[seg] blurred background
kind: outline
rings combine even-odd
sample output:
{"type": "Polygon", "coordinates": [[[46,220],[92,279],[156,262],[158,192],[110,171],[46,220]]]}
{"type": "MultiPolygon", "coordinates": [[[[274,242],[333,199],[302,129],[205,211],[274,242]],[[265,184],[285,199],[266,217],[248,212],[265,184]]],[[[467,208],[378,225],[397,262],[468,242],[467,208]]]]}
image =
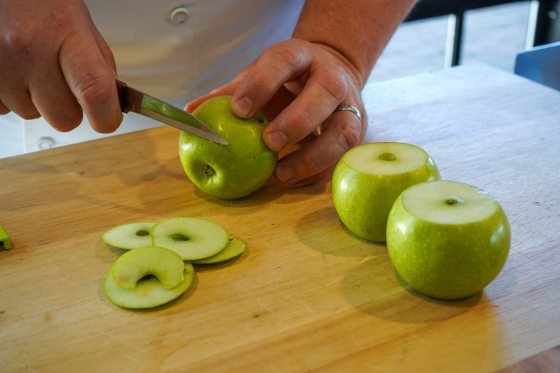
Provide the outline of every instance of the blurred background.
{"type": "Polygon", "coordinates": [[[512,73],[517,52],[533,46],[560,40],[560,1],[539,1],[463,0],[420,0],[406,22],[401,25],[385,50],[370,78],[370,82],[382,81],[412,74],[433,71],[459,64],[483,63],[512,73]],[[459,55],[453,56],[453,42],[459,55]]]}

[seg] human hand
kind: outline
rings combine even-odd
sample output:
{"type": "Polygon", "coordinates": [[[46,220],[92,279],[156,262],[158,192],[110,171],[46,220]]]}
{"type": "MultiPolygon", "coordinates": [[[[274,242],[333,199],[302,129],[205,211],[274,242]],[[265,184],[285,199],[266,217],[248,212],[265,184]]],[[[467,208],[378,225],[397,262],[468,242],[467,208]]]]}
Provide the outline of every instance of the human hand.
{"type": "Polygon", "coordinates": [[[0,0],[0,115],[12,111],[25,119],[34,119],[42,116],[55,128],[61,131],[70,131],[79,125],[85,111],[91,125],[96,131],[105,133],[114,131],[122,120],[115,83],[116,69],[112,53],[91,19],[87,8],[82,0],[0,0]]]}
{"type": "Polygon", "coordinates": [[[281,155],[275,174],[277,180],[290,185],[302,185],[316,182],[330,176],[337,162],[346,151],[360,143],[364,136],[366,125],[365,112],[360,93],[363,84],[357,71],[345,57],[327,46],[298,39],[291,39],[274,45],[264,51],[259,58],[243,71],[231,82],[214,90],[207,95],[196,99],[186,105],[186,110],[191,111],[210,97],[221,95],[233,95],[232,112],[239,117],[248,117],[261,110],[271,121],[266,127],[263,135],[266,143],[272,150],[279,151],[281,155]],[[362,114],[361,119],[349,112],[334,112],[340,103],[350,104],[358,108],[362,114]]]}

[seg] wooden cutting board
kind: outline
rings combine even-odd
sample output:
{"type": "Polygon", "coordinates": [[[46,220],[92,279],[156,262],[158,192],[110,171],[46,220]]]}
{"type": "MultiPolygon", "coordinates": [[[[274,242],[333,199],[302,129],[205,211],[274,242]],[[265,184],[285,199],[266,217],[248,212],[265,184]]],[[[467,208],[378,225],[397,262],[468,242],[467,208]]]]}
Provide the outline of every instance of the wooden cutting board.
{"type": "Polygon", "coordinates": [[[422,297],[405,288],[393,271],[385,246],[359,240],[342,227],[332,206],[329,182],[295,190],[269,185],[245,200],[224,202],[211,199],[194,189],[183,173],[177,157],[177,132],[169,127],[118,136],[9,159],[0,160],[0,222],[13,239],[13,250],[0,252],[0,358],[3,372],[26,371],[209,371],[214,372],[287,371],[492,371],[507,367],[560,344],[560,260],[558,254],[560,223],[560,177],[557,171],[560,165],[560,94],[514,76],[490,68],[467,67],[374,85],[364,91],[369,117],[368,141],[395,140],[419,144],[432,154],[444,177],[476,184],[495,195],[507,211],[514,234],[510,256],[502,273],[482,294],[460,302],[441,302],[422,297]],[[155,220],[178,216],[195,216],[214,220],[248,243],[248,252],[233,263],[198,269],[193,287],[175,303],[149,311],[126,311],[111,304],[101,291],[101,280],[117,256],[99,240],[104,231],[112,226],[140,220],[155,220]]]}

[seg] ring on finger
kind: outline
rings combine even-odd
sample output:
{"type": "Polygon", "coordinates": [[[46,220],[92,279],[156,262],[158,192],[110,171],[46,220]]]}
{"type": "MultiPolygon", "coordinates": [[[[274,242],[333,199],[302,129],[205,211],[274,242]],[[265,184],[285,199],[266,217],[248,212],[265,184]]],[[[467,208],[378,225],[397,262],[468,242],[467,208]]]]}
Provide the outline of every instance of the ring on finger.
{"type": "Polygon", "coordinates": [[[362,115],[360,111],[356,106],[349,104],[341,104],[337,106],[338,107],[334,110],[333,114],[338,112],[347,111],[352,113],[353,114],[361,121],[362,117],[362,115]]]}
{"type": "MultiPolygon", "coordinates": [[[[356,116],[359,121],[361,121],[362,117],[360,110],[355,106],[350,104],[339,104],[333,112],[333,114],[338,112],[342,112],[345,111],[350,112],[356,116]]],[[[320,136],[322,132],[322,126],[320,125],[315,129],[314,134],[316,136],[320,136]]]]}

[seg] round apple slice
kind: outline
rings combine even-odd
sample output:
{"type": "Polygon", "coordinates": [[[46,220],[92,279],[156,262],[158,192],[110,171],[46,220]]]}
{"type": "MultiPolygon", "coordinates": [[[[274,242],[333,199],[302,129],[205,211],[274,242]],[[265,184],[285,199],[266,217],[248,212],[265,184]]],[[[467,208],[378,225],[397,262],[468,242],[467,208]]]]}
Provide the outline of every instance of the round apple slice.
{"type": "Polygon", "coordinates": [[[225,248],[216,254],[212,256],[205,258],[197,260],[192,261],[193,264],[214,264],[224,262],[235,258],[241,255],[245,251],[247,246],[244,241],[236,237],[231,236],[229,239],[229,242],[225,248]]]}
{"type": "Polygon", "coordinates": [[[221,226],[211,221],[199,218],[184,217],[163,220],[155,225],[150,232],[153,245],[167,248],[174,251],[180,255],[183,260],[196,260],[213,256],[225,248],[229,241],[228,239],[229,235],[221,226]]]}
{"type": "Polygon", "coordinates": [[[178,285],[183,279],[183,274],[184,264],[182,258],[175,252],[165,248],[154,246],[150,246],[130,251],[120,256],[112,266],[112,278],[119,287],[131,290],[135,288],[139,280],[149,275],[155,276],[164,288],[170,289],[178,285]]]}
{"type": "Polygon", "coordinates": [[[167,303],[181,296],[192,284],[194,277],[194,267],[188,262],[184,263],[183,276],[183,280],[176,286],[170,289],[164,288],[156,277],[151,276],[144,278],[137,282],[136,287],[131,290],[119,287],[113,278],[112,270],[108,271],[103,281],[103,291],[112,303],[123,308],[136,309],[140,309],[153,308],[167,303]]]}
{"type": "Polygon", "coordinates": [[[117,226],[108,230],[103,234],[102,239],[109,246],[125,250],[130,250],[153,245],[152,244],[149,232],[156,223],[152,222],[139,222],[135,223],[131,223],[117,226]]]}
{"type": "Polygon", "coordinates": [[[112,303],[125,308],[152,308],[166,303],[176,298],[185,292],[190,286],[193,280],[194,272],[192,265],[184,263],[178,254],[168,249],[157,247],[144,247],[127,252],[118,258],[106,275],[103,281],[103,290],[112,303]]]}

